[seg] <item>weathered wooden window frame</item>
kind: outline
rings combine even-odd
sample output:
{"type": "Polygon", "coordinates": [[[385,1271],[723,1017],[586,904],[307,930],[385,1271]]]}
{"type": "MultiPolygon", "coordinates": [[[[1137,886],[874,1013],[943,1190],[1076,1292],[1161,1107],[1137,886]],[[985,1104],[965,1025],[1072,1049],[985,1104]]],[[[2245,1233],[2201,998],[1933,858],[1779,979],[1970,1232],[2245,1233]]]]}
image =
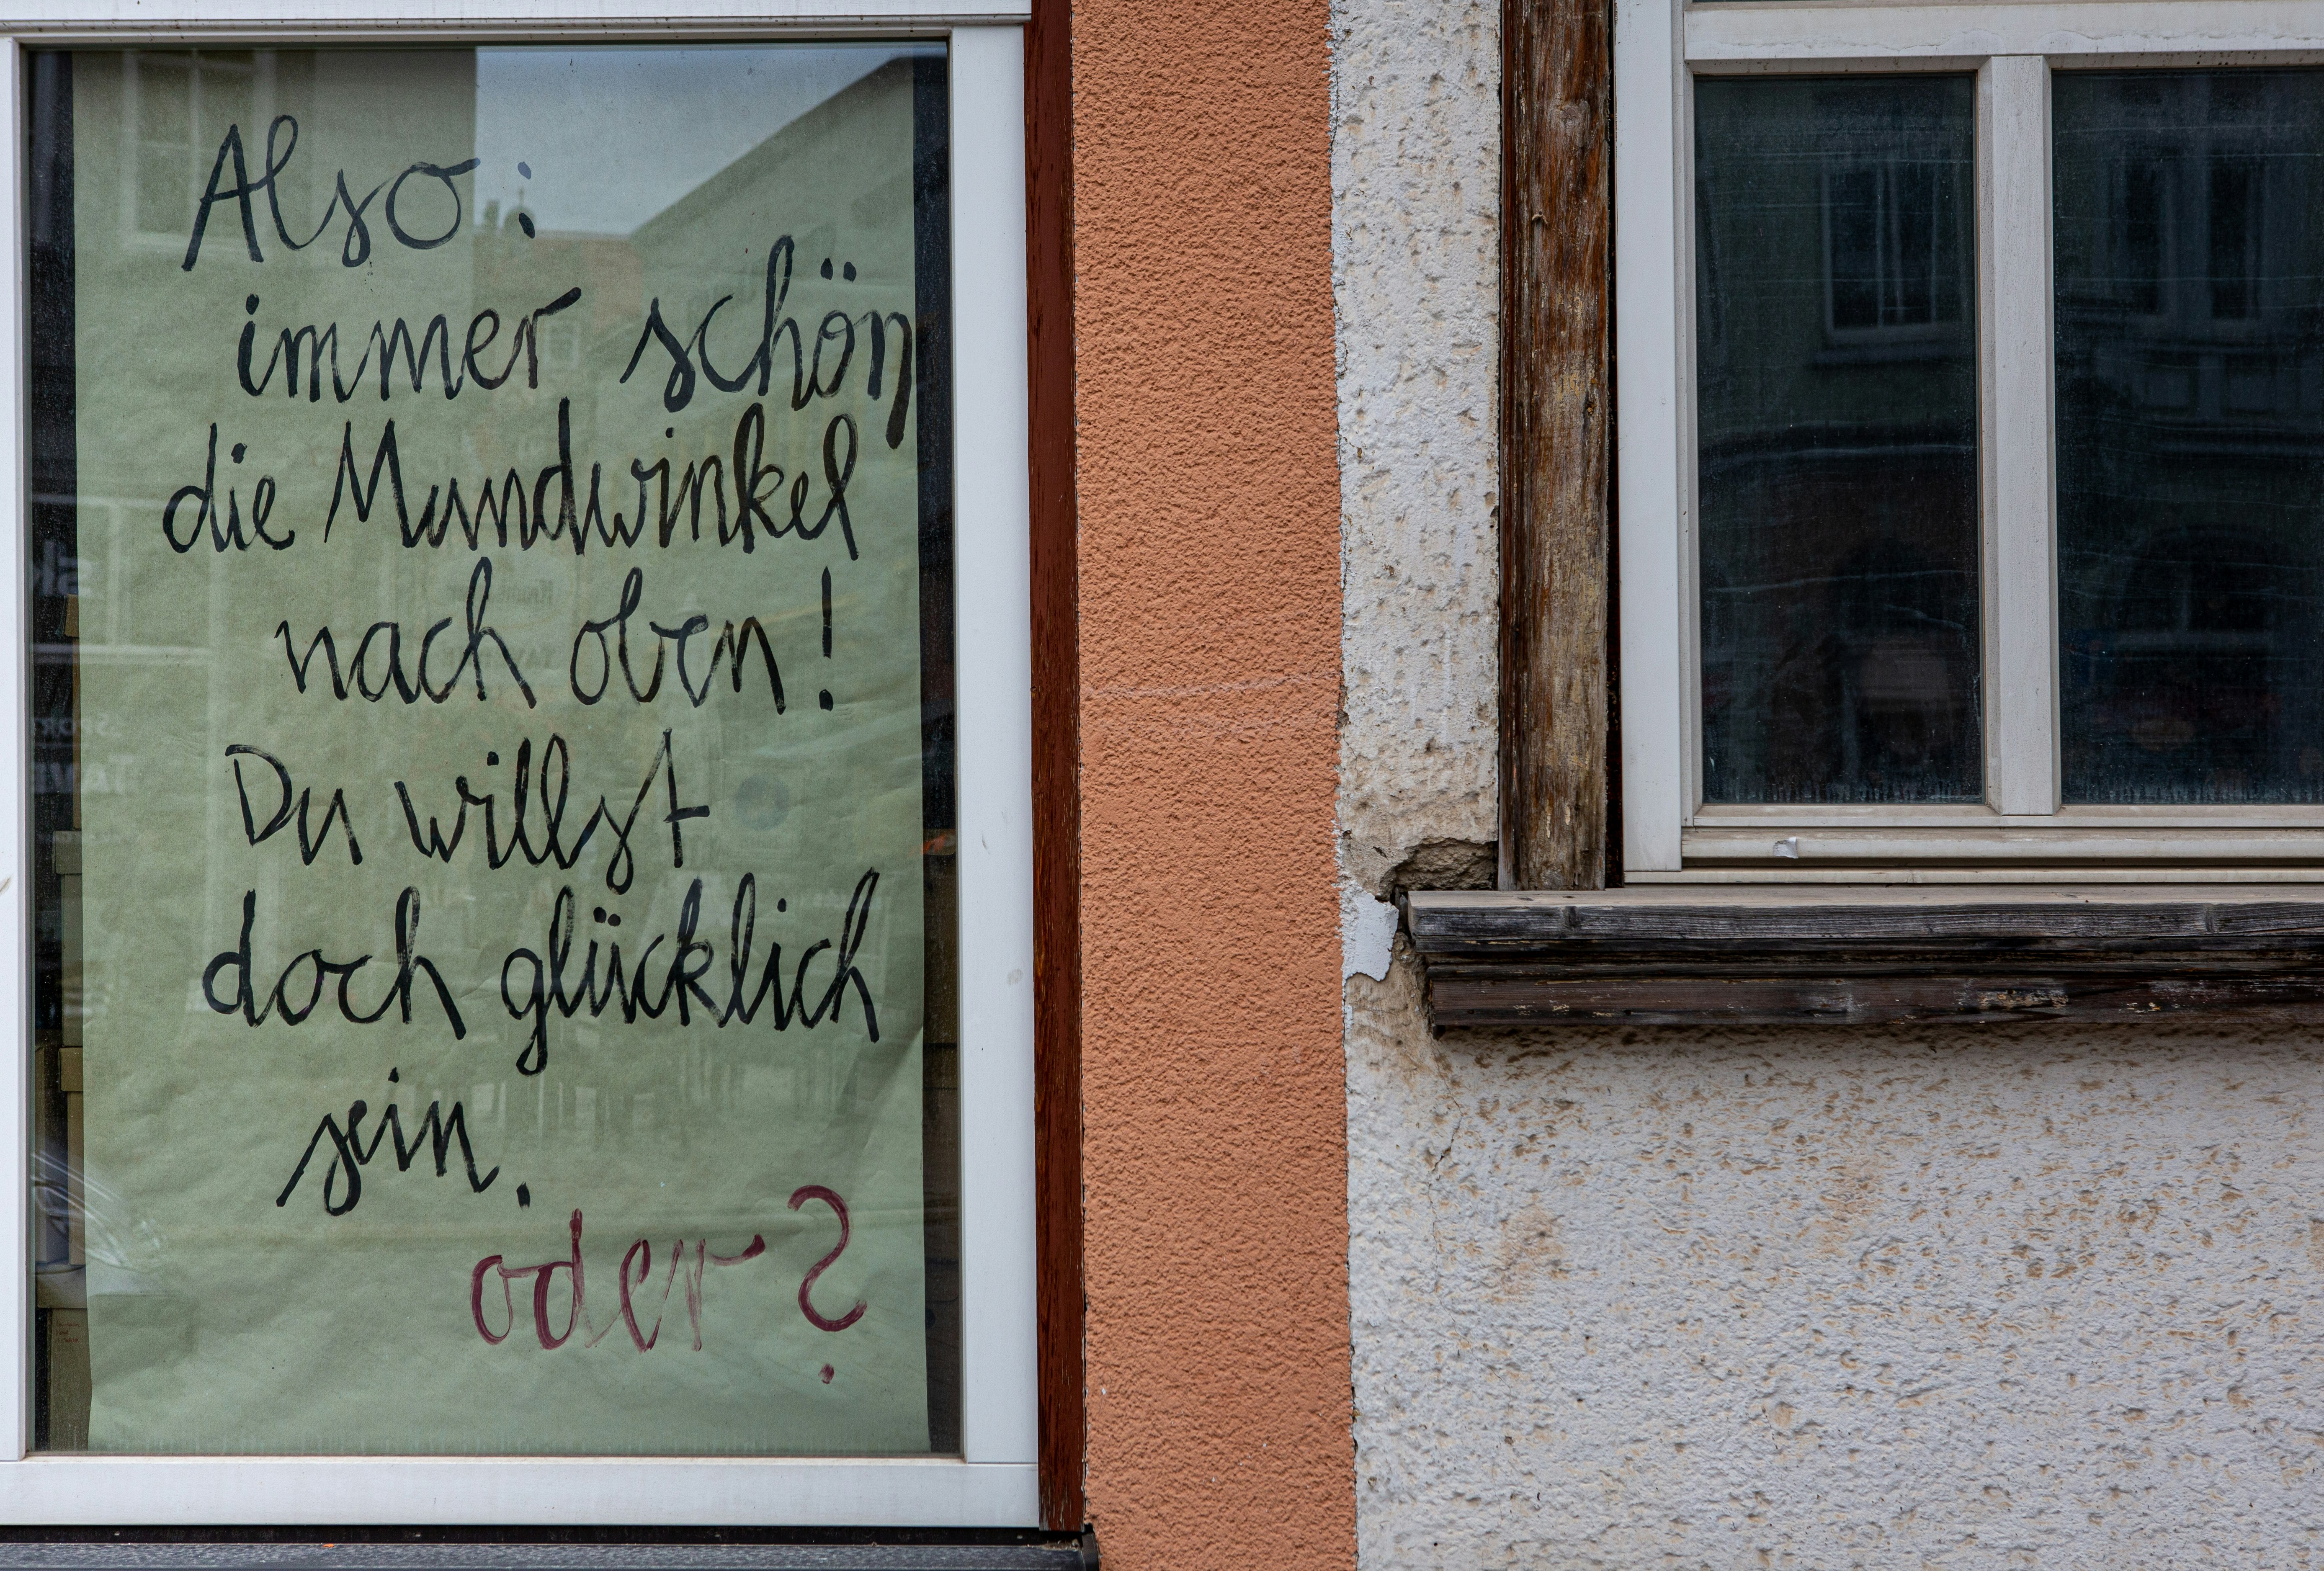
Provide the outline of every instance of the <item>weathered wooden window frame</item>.
{"type": "Polygon", "coordinates": [[[2324,63],[2324,5],[2272,0],[1977,0],[1939,5],[1819,0],[1505,0],[1501,533],[1503,587],[1500,891],[1410,892],[1404,908],[1434,1026],[2146,1020],[2169,1012],[2324,1022],[2324,809],[2064,808],[2059,800],[2052,524],[2049,82],[2054,69],[2130,66],[2324,63]],[[2001,698],[1987,725],[1987,806],[1911,809],[1705,807],[1695,758],[1691,89],[1699,74],[1971,70],[1978,76],[1978,321],[1987,673],[2001,698]]]}
{"type": "Polygon", "coordinates": [[[2126,807],[2061,802],[2053,511],[2050,85],[2053,70],[2131,65],[2312,63],[2324,58],[2324,8],[2258,0],[2088,0],[2062,5],[2018,0],[1925,5],[1794,0],[1687,5],[1683,0],[1616,0],[1614,36],[1614,327],[1620,420],[1614,471],[1622,523],[1619,554],[1620,872],[1623,882],[2096,881],[2142,883],[2316,881],[2324,876],[2324,809],[2302,806],[2126,807]],[[1978,84],[1978,295],[1986,692],[1986,801],[1962,806],[1766,806],[1705,803],[1701,788],[1693,439],[1692,84],[1705,75],[1898,70],[1973,71],[1978,84]]]}
{"type": "Polygon", "coordinates": [[[1609,782],[1613,687],[1609,681],[1612,458],[1611,307],[1613,28],[1611,0],[1504,0],[1503,205],[1501,377],[1501,884],[1519,888],[1591,888],[1618,881],[1618,791],[1609,782]]]}

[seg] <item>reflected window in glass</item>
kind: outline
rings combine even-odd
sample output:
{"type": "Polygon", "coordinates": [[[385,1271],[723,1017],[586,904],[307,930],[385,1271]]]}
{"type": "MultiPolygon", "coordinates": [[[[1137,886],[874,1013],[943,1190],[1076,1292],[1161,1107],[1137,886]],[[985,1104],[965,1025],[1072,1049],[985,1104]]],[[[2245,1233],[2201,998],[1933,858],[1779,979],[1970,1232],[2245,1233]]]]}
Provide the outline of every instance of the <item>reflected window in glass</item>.
{"type": "Polygon", "coordinates": [[[1703,796],[1713,802],[1859,803],[1974,800],[1981,794],[1977,381],[1973,331],[1973,78],[1708,79],[1696,85],[1697,382],[1703,796]]]}
{"type": "Polygon", "coordinates": [[[2057,485],[2063,795],[2067,803],[2210,804],[2324,802],[2324,188],[2315,152],[2324,141],[2324,72],[2236,70],[2060,73],[2054,81],[2057,485]]]}

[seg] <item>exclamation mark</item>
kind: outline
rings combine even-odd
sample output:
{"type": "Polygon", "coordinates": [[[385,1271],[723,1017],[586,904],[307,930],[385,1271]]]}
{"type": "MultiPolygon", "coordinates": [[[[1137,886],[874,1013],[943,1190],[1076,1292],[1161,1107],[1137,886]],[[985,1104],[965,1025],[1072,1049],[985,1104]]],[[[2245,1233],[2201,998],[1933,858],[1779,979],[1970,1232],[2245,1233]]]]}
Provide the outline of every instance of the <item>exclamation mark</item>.
{"type": "MultiPolygon", "coordinates": [[[[830,570],[826,567],[822,573],[822,654],[827,660],[831,657],[833,645],[832,626],[832,586],[830,570]]],[[[819,706],[827,712],[834,707],[833,696],[827,688],[819,691],[819,706]]]]}

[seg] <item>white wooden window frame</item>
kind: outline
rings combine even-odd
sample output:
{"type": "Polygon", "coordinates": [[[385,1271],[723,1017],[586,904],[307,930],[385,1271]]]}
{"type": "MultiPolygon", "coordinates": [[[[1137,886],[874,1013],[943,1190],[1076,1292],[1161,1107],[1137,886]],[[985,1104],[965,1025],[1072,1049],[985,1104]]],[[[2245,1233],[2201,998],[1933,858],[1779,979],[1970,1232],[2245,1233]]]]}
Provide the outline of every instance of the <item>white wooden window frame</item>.
{"type": "Polygon", "coordinates": [[[2313,0],[1978,0],[1932,5],[1871,0],[1615,0],[1615,258],[1624,868],[1628,882],[2260,881],[2313,883],[2324,878],[2324,806],[2070,807],[2061,803],[2055,601],[2050,80],[2054,71],[2077,69],[2324,63],[2324,5],[2313,0]],[[1898,71],[1975,72],[1986,799],[1979,805],[1707,805],[1701,790],[1694,402],[1692,83],[1702,75],[1898,71]]]}
{"type": "Polygon", "coordinates": [[[0,1],[0,571],[13,589],[0,597],[0,799],[5,806],[0,891],[0,1014],[17,1040],[17,1071],[0,1079],[0,1259],[15,1262],[15,1291],[0,1293],[0,1389],[14,1392],[15,1424],[0,1424],[0,1522],[14,1524],[347,1523],[1038,1526],[1033,1087],[1030,659],[1022,2],[955,5],[941,0],[845,0],[840,12],[804,0],[666,0],[650,14],[602,0],[158,0],[0,1]],[[29,711],[23,115],[26,51],[65,44],[295,45],[392,38],[400,44],[863,37],[944,38],[950,58],[960,920],[963,1457],[947,1458],[124,1456],[28,1452],[32,1414],[29,1136],[31,1045],[29,711]]]}

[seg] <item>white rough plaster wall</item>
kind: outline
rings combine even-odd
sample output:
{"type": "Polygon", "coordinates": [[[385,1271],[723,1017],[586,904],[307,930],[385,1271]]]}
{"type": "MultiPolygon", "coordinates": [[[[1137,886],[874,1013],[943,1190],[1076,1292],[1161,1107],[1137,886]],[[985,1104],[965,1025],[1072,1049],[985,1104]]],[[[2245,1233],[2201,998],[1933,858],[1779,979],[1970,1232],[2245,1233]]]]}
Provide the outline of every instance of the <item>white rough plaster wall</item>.
{"type": "Polygon", "coordinates": [[[1499,570],[1495,532],[1499,158],[1499,12],[1497,0],[1340,0],[1334,6],[1334,262],[1343,515],[1343,708],[1340,827],[1343,892],[1350,900],[1385,893],[1388,876],[1413,848],[1431,841],[1495,841],[1499,570]]]}
{"type": "Polygon", "coordinates": [[[1400,957],[1389,982],[1350,984],[1352,1306],[1361,1566],[2304,1567],[2324,1557],[2324,1055],[2305,1035],[2224,1036],[2131,1028],[1918,1031],[1583,1031],[1433,1041],[1419,1023],[1414,969],[1400,957]]]}
{"type": "Polygon", "coordinates": [[[1400,864],[1494,839],[1494,373],[1498,177],[1498,5],[1336,0],[1334,169],[1345,588],[1341,812],[1360,1566],[2270,1567],[2324,1564],[2324,1053],[2301,1033],[2204,1035],[2151,1029],[1609,1032],[1429,1038],[1411,960],[1372,903],[1400,864]]]}

